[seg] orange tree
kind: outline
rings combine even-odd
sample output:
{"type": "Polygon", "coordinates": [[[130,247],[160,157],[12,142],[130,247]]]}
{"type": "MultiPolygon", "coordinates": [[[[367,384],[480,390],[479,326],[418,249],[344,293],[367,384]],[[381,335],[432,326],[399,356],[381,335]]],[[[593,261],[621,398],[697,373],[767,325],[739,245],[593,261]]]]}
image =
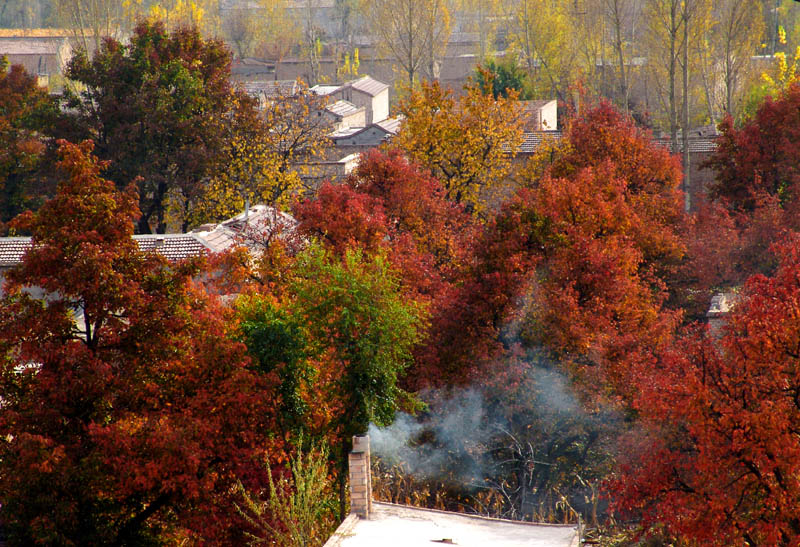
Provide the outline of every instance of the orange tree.
{"type": "Polygon", "coordinates": [[[157,254],[140,252],[131,237],[138,214],[136,191],[131,187],[120,193],[98,174],[103,165],[91,156],[91,142],[79,146],[61,142],[59,166],[64,175],[55,198],[44,205],[36,215],[29,214],[16,222],[33,233],[33,245],[20,265],[9,271],[0,310],[0,498],[0,516],[11,541],[17,544],[136,544],[163,541],[186,529],[210,541],[232,524],[230,496],[237,474],[251,480],[254,454],[270,446],[266,436],[270,416],[267,380],[250,371],[244,345],[232,342],[222,310],[193,287],[190,276],[198,270],[190,264],[169,265],[157,254]]]}

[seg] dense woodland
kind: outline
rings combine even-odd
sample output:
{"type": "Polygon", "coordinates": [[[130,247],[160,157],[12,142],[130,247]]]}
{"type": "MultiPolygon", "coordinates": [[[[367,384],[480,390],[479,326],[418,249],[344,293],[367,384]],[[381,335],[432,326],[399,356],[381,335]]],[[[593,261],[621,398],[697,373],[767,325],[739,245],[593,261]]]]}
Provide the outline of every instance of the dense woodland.
{"type": "Polygon", "coordinates": [[[384,147],[368,152],[345,182],[306,188],[291,167],[292,160],[324,144],[325,128],[308,124],[317,99],[306,90],[262,110],[228,82],[232,54],[223,44],[190,27],[172,28],[152,20],[138,23],[127,42],[108,40],[93,57],[78,53],[66,70],[75,88],[53,98],[17,66],[0,69],[0,203],[4,232],[34,237],[23,263],[6,272],[0,317],[0,521],[11,545],[98,545],[237,544],[321,545],[346,509],[344,466],[351,436],[376,426],[389,433],[399,412],[411,444],[376,463],[375,491],[384,499],[516,519],[585,522],[608,545],[797,545],[800,540],[800,256],[799,193],[800,86],[793,65],[776,64],[768,93],[747,115],[722,118],[720,144],[710,163],[718,178],[695,213],[684,212],[681,163],[626,111],[584,89],[559,141],[546,141],[527,164],[511,162],[523,135],[517,89],[502,87],[495,96],[491,71],[459,93],[422,81],[405,90],[396,107],[406,117],[401,133],[384,147]],[[224,220],[248,201],[268,203],[292,214],[299,223],[246,234],[239,249],[177,264],[138,249],[131,235],[224,220]],[[735,291],[740,299],[721,330],[712,334],[703,320],[714,292],[735,291]],[[475,409],[472,423],[454,418],[464,408],[475,409]]]}

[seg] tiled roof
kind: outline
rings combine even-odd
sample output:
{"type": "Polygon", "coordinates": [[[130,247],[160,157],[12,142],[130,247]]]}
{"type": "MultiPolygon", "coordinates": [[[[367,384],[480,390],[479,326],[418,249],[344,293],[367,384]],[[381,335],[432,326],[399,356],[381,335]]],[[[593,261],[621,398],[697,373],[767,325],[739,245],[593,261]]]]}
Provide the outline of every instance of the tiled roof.
{"type": "Polygon", "coordinates": [[[268,98],[279,97],[289,97],[298,93],[299,87],[296,80],[269,80],[267,81],[259,81],[243,82],[239,84],[245,92],[254,97],[264,96],[268,98]]]}
{"type": "Polygon", "coordinates": [[[340,85],[325,85],[317,84],[310,89],[318,95],[329,95],[340,91],[348,87],[374,97],[383,91],[389,88],[389,85],[374,79],[369,76],[364,76],[356,80],[350,81],[340,85]]]}
{"type": "Polygon", "coordinates": [[[170,261],[177,261],[192,257],[200,256],[207,252],[208,246],[193,234],[165,234],[161,235],[134,235],[133,237],[142,251],[156,251],[170,261]]]}
{"type": "Polygon", "coordinates": [[[364,130],[366,128],[354,127],[346,127],[338,130],[330,134],[329,137],[334,140],[349,137],[358,133],[364,130]]]}
{"type": "Polygon", "coordinates": [[[520,147],[519,153],[524,154],[530,154],[535,152],[544,139],[549,139],[560,140],[562,136],[561,131],[533,131],[531,132],[525,132],[523,142],[520,147]]]}
{"type": "MultiPolygon", "coordinates": [[[[156,251],[170,261],[177,261],[188,258],[202,255],[210,248],[193,234],[164,234],[162,235],[134,235],[133,237],[142,251],[156,251]]],[[[24,254],[31,246],[31,237],[9,237],[0,239],[0,266],[9,266],[17,264],[21,261],[24,254]]]]}
{"type": "Polygon", "coordinates": [[[219,224],[205,225],[194,230],[191,235],[195,236],[206,244],[208,248],[215,252],[223,251],[232,247],[237,244],[243,244],[256,250],[258,239],[267,233],[277,233],[293,231],[298,222],[292,216],[267,205],[259,204],[251,207],[245,218],[245,213],[241,213],[219,224]]]}
{"type": "Polygon", "coordinates": [[[4,266],[13,265],[19,263],[24,253],[30,246],[30,238],[26,237],[8,237],[4,238],[0,238],[0,266],[4,266]]]}
{"type": "MultiPolygon", "coordinates": [[[[691,137],[688,139],[689,151],[691,153],[707,153],[716,151],[717,147],[715,138],[705,137],[691,137]]],[[[666,148],[671,148],[671,139],[668,137],[661,137],[653,140],[653,142],[666,148]]],[[[682,152],[683,144],[681,139],[679,137],[677,145],[678,152],[682,152]]]]}
{"type": "MultiPolygon", "coordinates": [[[[42,38],[55,38],[72,37],[81,32],[72,29],[60,28],[40,28],[20,29],[0,28],[0,38],[17,38],[21,37],[42,38]]],[[[84,29],[83,34],[87,36],[93,36],[93,31],[90,29],[84,29]]]]}
{"type": "Polygon", "coordinates": [[[334,103],[326,106],[325,109],[334,115],[340,117],[349,116],[357,113],[360,111],[364,110],[364,107],[358,107],[349,101],[339,100],[334,103]]]}
{"type": "Polygon", "coordinates": [[[0,54],[11,55],[56,55],[66,40],[66,38],[34,38],[16,39],[18,38],[8,39],[0,38],[0,54]]]}
{"type": "Polygon", "coordinates": [[[342,87],[338,85],[329,85],[317,84],[310,88],[311,91],[318,95],[324,96],[325,95],[329,95],[339,90],[342,87]]]}

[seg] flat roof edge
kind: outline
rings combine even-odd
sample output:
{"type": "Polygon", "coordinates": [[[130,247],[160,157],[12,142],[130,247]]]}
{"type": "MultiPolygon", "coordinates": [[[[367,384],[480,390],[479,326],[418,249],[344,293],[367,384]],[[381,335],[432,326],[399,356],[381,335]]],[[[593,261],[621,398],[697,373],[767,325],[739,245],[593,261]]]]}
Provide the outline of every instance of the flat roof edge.
{"type": "Polygon", "coordinates": [[[405,509],[409,509],[415,511],[419,511],[452,516],[458,516],[471,519],[492,522],[497,522],[507,524],[544,527],[561,528],[571,528],[578,531],[580,523],[564,524],[543,523],[526,521],[519,521],[489,517],[464,513],[417,507],[373,500],[372,504],[374,505],[405,509]]]}
{"type": "Polygon", "coordinates": [[[322,547],[339,547],[345,539],[352,535],[354,529],[359,519],[358,515],[351,513],[345,519],[337,528],[328,540],[322,547]]]}

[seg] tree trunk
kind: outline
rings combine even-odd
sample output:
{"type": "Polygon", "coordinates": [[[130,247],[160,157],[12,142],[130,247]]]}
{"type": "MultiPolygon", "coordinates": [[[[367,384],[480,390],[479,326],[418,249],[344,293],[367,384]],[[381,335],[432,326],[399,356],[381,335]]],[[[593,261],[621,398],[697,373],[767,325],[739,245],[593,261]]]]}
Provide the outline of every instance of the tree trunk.
{"type": "Polygon", "coordinates": [[[676,96],[676,58],[677,22],[677,10],[678,4],[677,0],[673,0],[671,4],[669,37],[670,41],[669,82],[669,116],[671,144],[673,154],[677,153],[677,129],[678,131],[676,96]]]}
{"type": "Polygon", "coordinates": [[[683,104],[682,135],[684,179],[684,204],[685,212],[689,213],[691,205],[690,185],[691,181],[690,172],[690,160],[688,139],[689,127],[689,71],[688,67],[689,57],[688,53],[689,41],[689,23],[691,15],[689,11],[689,6],[684,4],[683,11],[683,104]]]}

